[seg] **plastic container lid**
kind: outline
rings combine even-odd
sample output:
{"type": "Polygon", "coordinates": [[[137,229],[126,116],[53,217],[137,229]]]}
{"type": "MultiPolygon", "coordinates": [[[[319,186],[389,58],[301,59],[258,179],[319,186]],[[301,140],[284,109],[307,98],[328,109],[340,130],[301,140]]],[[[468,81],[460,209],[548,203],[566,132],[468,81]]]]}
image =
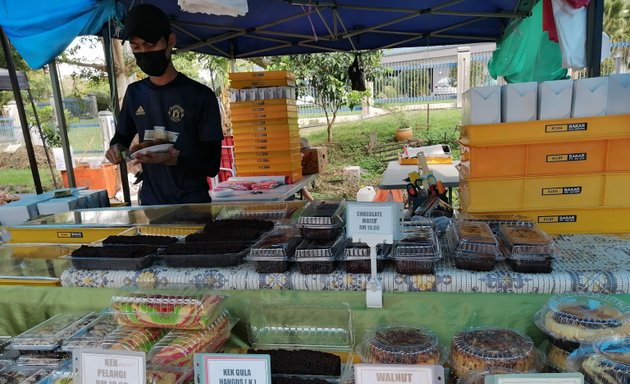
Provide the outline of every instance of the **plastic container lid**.
{"type": "Polygon", "coordinates": [[[554,254],[556,249],[552,239],[545,233],[537,227],[529,227],[513,225],[505,225],[503,224],[499,226],[499,236],[502,241],[505,248],[509,253],[508,257],[516,257],[532,255],[545,255],[550,256],[554,254]]]}
{"type": "Polygon", "coordinates": [[[453,221],[450,225],[447,231],[447,237],[454,251],[465,251],[478,253],[499,255],[500,253],[498,242],[487,224],[480,222],[458,221],[453,221]]]}
{"type": "Polygon", "coordinates": [[[69,353],[63,352],[48,352],[44,353],[38,352],[40,353],[32,353],[22,354],[17,358],[16,363],[18,366],[33,367],[56,368],[59,364],[70,357],[69,353]]]}
{"type": "Polygon", "coordinates": [[[348,304],[336,306],[298,306],[271,304],[261,304],[250,312],[250,317],[248,333],[250,345],[257,349],[271,349],[278,348],[351,351],[354,344],[351,310],[348,304]]]}
{"type": "Polygon", "coordinates": [[[282,261],[292,257],[295,252],[295,250],[302,240],[299,236],[298,230],[294,227],[278,227],[266,235],[257,243],[251,248],[249,255],[247,259],[254,261],[282,261]]]}
{"type": "Polygon", "coordinates": [[[295,257],[296,261],[300,261],[303,259],[334,259],[342,253],[345,245],[345,237],[343,233],[335,239],[331,240],[304,240],[297,248],[295,252],[295,257]]]}
{"type": "Polygon", "coordinates": [[[86,326],[96,318],[99,314],[93,313],[87,314],[59,314],[54,316],[40,324],[15,337],[10,347],[11,349],[24,350],[53,350],[60,346],[63,340],[69,337],[86,326]]]}
{"type": "Polygon", "coordinates": [[[128,296],[113,296],[110,307],[114,313],[119,324],[134,327],[148,327],[195,330],[200,330],[208,327],[221,311],[222,307],[223,296],[198,294],[194,295],[164,296],[165,295],[136,293],[128,296]]]}
{"type": "Polygon", "coordinates": [[[228,312],[225,309],[208,328],[197,331],[174,330],[170,332],[155,345],[152,347],[147,356],[148,363],[160,366],[171,366],[192,367],[194,354],[205,352],[216,352],[220,350],[229,338],[234,321],[230,317],[228,312]]]}
{"type": "Polygon", "coordinates": [[[266,208],[264,207],[260,208],[255,206],[251,207],[235,206],[227,206],[222,208],[216,220],[250,219],[269,220],[273,221],[282,220],[287,216],[287,207],[281,208],[282,207],[266,208]]]}
{"type": "Polygon", "coordinates": [[[366,362],[381,364],[412,364],[435,365],[441,364],[441,352],[437,336],[431,332],[420,328],[402,325],[388,325],[369,331],[366,335],[360,347],[361,359],[366,362]]]}
{"type": "Polygon", "coordinates": [[[69,351],[82,348],[95,348],[100,345],[104,338],[118,327],[118,323],[112,314],[103,314],[90,323],[83,329],[77,332],[64,341],[61,347],[61,351],[69,351]]]}
{"type": "Polygon", "coordinates": [[[439,242],[432,228],[428,227],[419,227],[415,229],[416,230],[404,232],[401,240],[397,241],[394,247],[393,256],[394,259],[422,258],[423,259],[441,259],[441,250],[439,242]]]}
{"type": "Polygon", "coordinates": [[[537,326],[546,334],[554,339],[565,340],[578,343],[590,342],[605,336],[630,336],[630,307],[624,303],[610,296],[593,294],[564,294],[552,297],[536,315],[535,321],[537,326]]]}
{"type": "Polygon", "coordinates": [[[553,344],[545,341],[546,357],[546,365],[552,369],[560,373],[568,371],[567,364],[567,360],[571,352],[565,350],[560,348],[553,344]]]}
{"type": "Polygon", "coordinates": [[[460,216],[461,220],[472,221],[477,221],[487,223],[493,232],[497,233],[501,224],[515,225],[520,226],[533,227],[536,223],[528,217],[520,215],[500,214],[471,214],[467,213],[460,216]]]}
{"type": "Polygon", "coordinates": [[[583,373],[586,383],[628,383],[630,378],[630,337],[611,337],[597,340],[591,345],[584,345],[570,354],[567,363],[569,369],[583,373]]]}
{"type": "Polygon", "coordinates": [[[298,227],[303,228],[314,228],[318,229],[323,228],[336,228],[344,225],[344,221],[345,205],[345,201],[332,201],[314,200],[304,210],[298,220],[298,227]]]}
{"type": "Polygon", "coordinates": [[[72,360],[68,358],[65,362],[61,364],[53,371],[48,379],[47,384],[69,384],[73,383],[74,379],[72,368],[72,360]]]}
{"type": "Polygon", "coordinates": [[[458,377],[463,378],[469,377],[475,372],[491,371],[496,368],[504,368],[516,372],[527,372],[536,367],[536,354],[533,342],[530,338],[514,330],[498,328],[477,328],[458,333],[454,337],[451,344],[451,351],[449,360],[458,377]]]}
{"type": "MultiPolygon", "coordinates": [[[[352,242],[352,239],[347,239],[343,255],[343,260],[348,261],[369,260],[371,255],[371,251],[369,246],[365,243],[360,242],[356,243],[352,242]]],[[[389,258],[392,248],[392,244],[377,244],[376,249],[377,253],[376,258],[380,260],[384,260],[389,258]]]]}
{"type": "Polygon", "coordinates": [[[106,337],[99,346],[100,349],[124,350],[128,351],[147,352],[167,333],[167,330],[159,328],[133,328],[119,327],[106,337]]]}
{"type": "Polygon", "coordinates": [[[192,382],[193,376],[193,369],[179,368],[167,366],[163,366],[147,365],[146,370],[146,379],[147,384],[180,384],[190,382],[192,382]]]}

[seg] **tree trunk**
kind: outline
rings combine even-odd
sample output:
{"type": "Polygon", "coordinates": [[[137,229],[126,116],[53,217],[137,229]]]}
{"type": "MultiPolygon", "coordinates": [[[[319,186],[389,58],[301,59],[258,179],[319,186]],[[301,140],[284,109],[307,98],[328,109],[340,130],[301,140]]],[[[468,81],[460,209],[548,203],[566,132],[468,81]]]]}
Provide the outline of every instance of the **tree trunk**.
{"type": "Polygon", "coordinates": [[[118,98],[118,103],[119,107],[122,107],[122,102],[127,88],[129,84],[128,75],[125,64],[123,51],[123,47],[121,41],[117,39],[112,39],[112,45],[113,55],[116,79],[118,98]]]}
{"type": "Polygon", "coordinates": [[[332,118],[329,122],[327,118],[328,124],[327,128],[328,138],[328,143],[332,143],[332,130],[336,117],[336,112],[337,111],[333,112],[332,118]]]}

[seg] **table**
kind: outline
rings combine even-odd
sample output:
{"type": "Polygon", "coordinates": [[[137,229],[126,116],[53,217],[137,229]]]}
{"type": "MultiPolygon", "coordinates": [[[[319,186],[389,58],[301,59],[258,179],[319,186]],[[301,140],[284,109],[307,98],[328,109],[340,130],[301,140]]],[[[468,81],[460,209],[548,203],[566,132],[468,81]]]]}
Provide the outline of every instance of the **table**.
{"type": "MultiPolygon", "coordinates": [[[[398,160],[389,161],[386,169],[383,174],[379,187],[381,189],[405,189],[408,182],[402,180],[407,178],[409,173],[419,170],[417,165],[401,165],[398,160]]],[[[442,181],[443,185],[448,189],[448,200],[452,204],[452,189],[459,186],[459,172],[457,168],[459,161],[453,161],[453,164],[428,164],[429,168],[437,179],[442,181]]]]}
{"type": "MultiPolygon", "coordinates": [[[[512,271],[505,262],[500,262],[492,272],[476,272],[457,269],[449,255],[445,254],[445,260],[438,263],[434,274],[420,275],[405,275],[396,273],[391,264],[378,276],[382,279],[385,292],[473,292],[496,293],[558,293],[569,292],[630,293],[630,266],[627,262],[630,241],[627,236],[607,235],[561,235],[554,239],[560,251],[553,265],[554,271],[549,274],[526,274],[512,271]]],[[[191,287],[202,289],[247,290],[275,290],[279,289],[309,291],[364,291],[369,274],[349,274],[341,267],[330,274],[303,275],[294,267],[286,273],[257,273],[251,263],[243,263],[237,266],[221,268],[172,268],[156,265],[140,271],[81,271],[70,267],[61,274],[62,286],[69,287],[115,288],[126,287],[170,288],[191,287]]]]}
{"type": "Polygon", "coordinates": [[[250,193],[253,191],[234,191],[234,193],[228,196],[217,196],[212,190],[210,193],[213,203],[228,202],[237,202],[241,203],[248,202],[271,202],[284,201],[300,191],[306,186],[315,181],[317,174],[310,175],[306,175],[300,180],[292,184],[285,184],[269,190],[262,191],[262,193],[256,194],[250,193]]]}

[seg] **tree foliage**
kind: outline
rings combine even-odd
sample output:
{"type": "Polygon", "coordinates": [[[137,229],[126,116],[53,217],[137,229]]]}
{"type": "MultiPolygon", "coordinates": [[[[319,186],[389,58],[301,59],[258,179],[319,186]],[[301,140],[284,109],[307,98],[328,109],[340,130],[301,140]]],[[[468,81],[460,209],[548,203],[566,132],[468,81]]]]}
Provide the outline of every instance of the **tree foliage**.
{"type": "MultiPolygon", "coordinates": [[[[308,89],[313,89],[313,97],[317,105],[323,109],[327,122],[328,141],[332,143],[332,129],[341,106],[347,105],[351,108],[359,104],[361,99],[366,93],[362,92],[351,91],[349,86],[348,69],[354,60],[355,55],[350,53],[318,53],[310,54],[274,57],[270,59],[271,63],[268,69],[273,70],[289,70],[295,74],[298,88],[298,95],[306,95],[308,89]]],[[[381,51],[361,53],[360,57],[367,81],[371,81],[379,74],[381,51]]]]}

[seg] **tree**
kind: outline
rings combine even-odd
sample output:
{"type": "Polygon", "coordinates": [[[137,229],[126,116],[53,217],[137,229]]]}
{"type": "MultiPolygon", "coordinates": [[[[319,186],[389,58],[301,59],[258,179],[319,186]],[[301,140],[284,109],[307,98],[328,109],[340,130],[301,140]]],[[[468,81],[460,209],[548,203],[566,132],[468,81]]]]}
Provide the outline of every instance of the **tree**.
{"type": "MultiPolygon", "coordinates": [[[[603,30],[610,38],[614,42],[626,41],[630,40],[630,0],[606,0],[604,3],[604,21],[603,30]]],[[[613,49],[612,56],[621,55],[621,60],[626,66],[630,66],[630,56],[627,49],[622,49],[618,47],[613,49]]],[[[610,63],[607,63],[608,69],[612,71],[612,60],[606,60],[610,63]]]]}
{"type": "MultiPolygon", "coordinates": [[[[274,70],[290,70],[295,74],[299,94],[303,94],[309,86],[314,90],[314,99],[316,104],[323,109],[327,123],[328,142],[332,142],[332,129],[341,106],[346,105],[352,107],[360,102],[360,94],[350,91],[348,75],[348,70],[356,55],[349,53],[318,53],[276,57],[271,60],[272,64],[267,68],[274,70]]],[[[381,51],[361,53],[361,59],[367,80],[371,81],[379,72],[381,51]]]]}

